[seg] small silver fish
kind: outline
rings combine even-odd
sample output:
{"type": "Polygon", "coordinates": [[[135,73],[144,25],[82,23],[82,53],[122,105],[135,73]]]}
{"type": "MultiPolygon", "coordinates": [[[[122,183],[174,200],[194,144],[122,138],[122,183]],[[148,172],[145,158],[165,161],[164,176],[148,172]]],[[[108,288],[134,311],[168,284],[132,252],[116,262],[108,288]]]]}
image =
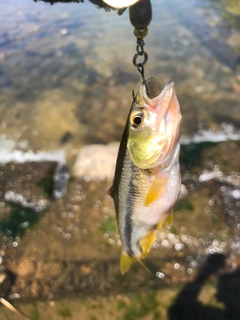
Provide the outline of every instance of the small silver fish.
{"type": "Polygon", "coordinates": [[[168,224],[172,224],[172,209],[177,199],[181,183],[179,161],[179,153],[180,149],[179,138],[181,115],[179,103],[175,91],[175,86],[171,80],[163,89],[156,79],[150,77],[146,82],[141,84],[138,93],[134,97],[123,134],[119,149],[113,184],[109,192],[114,200],[119,231],[122,244],[122,253],[120,263],[120,270],[122,274],[128,270],[134,261],[140,261],[147,256],[155,239],[155,230],[160,229],[165,219],[168,224]]]}

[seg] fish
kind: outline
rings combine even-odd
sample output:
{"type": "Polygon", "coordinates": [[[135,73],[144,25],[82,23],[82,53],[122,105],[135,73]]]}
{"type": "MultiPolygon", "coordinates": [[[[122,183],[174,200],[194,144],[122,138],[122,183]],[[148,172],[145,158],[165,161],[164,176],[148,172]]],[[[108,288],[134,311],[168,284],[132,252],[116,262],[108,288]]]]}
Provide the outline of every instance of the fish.
{"type": "Polygon", "coordinates": [[[115,207],[118,228],[122,245],[122,252],[120,260],[120,270],[123,275],[136,260],[143,265],[142,260],[148,255],[156,236],[156,230],[161,228],[164,222],[171,226],[173,215],[173,207],[179,195],[181,180],[179,160],[180,144],[179,145],[181,115],[180,106],[176,94],[174,81],[170,81],[164,88],[155,78],[151,77],[141,83],[137,94],[133,94],[133,99],[120,144],[116,164],[113,184],[108,193],[113,199],[115,207]]]}

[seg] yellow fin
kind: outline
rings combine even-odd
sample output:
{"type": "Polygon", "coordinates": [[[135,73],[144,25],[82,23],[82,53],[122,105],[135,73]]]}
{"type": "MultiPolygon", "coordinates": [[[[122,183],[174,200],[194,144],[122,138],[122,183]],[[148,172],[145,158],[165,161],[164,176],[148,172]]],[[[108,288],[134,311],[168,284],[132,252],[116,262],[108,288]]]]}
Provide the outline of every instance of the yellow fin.
{"type": "MultiPolygon", "coordinates": [[[[173,220],[173,210],[171,210],[171,211],[167,218],[166,217],[167,227],[169,228],[171,227],[173,220]]],[[[162,220],[158,223],[158,224],[156,229],[159,230],[162,228],[163,224],[165,221],[165,219],[164,219],[162,220]]]]}
{"type": "Polygon", "coordinates": [[[151,274],[151,272],[145,265],[141,260],[140,258],[134,257],[130,257],[127,253],[123,252],[122,253],[120,261],[120,271],[122,275],[126,273],[129,269],[133,263],[135,261],[139,263],[145,270],[146,271],[150,274],[151,274]]]}
{"type": "Polygon", "coordinates": [[[167,227],[170,228],[173,222],[173,211],[172,209],[166,220],[167,224],[167,227]]]}
{"type": "Polygon", "coordinates": [[[150,274],[153,274],[151,272],[146,266],[140,259],[136,258],[136,260],[144,269],[146,271],[150,274]]]}
{"type": "Polygon", "coordinates": [[[146,206],[150,204],[159,198],[159,197],[163,191],[164,188],[167,182],[167,178],[160,174],[161,175],[157,175],[149,189],[149,190],[146,196],[145,203],[144,205],[146,206]]]}
{"type": "Polygon", "coordinates": [[[161,229],[164,222],[164,219],[162,220],[158,223],[157,228],[159,231],[161,229]]]}
{"type": "Polygon", "coordinates": [[[130,257],[127,253],[123,252],[122,251],[120,262],[120,270],[121,274],[125,274],[129,269],[133,263],[134,262],[134,258],[130,257]]]}
{"type": "Polygon", "coordinates": [[[146,235],[143,239],[140,240],[140,244],[142,251],[142,259],[146,257],[148,254],[155,239],[155,230],[152,231],[146,235]]]}

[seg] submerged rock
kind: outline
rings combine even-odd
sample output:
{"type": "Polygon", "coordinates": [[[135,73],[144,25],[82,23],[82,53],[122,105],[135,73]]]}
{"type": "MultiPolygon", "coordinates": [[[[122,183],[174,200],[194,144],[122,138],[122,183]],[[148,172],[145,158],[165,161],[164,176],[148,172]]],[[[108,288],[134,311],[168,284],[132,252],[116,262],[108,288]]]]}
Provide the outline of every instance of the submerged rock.
{"type": "Polygon", "coordinates": [[[121,244],[117,230],[113,201],[107,194],[114,171],[118,147],[118,143],[104,146],[98,145],[88,146],[81,149],[73,169],[75,177],[71,178],[65,190],[68,174],[65,167],[57,167],[57,163],[31,163],[3,166],[1,170],[0,181],[2,190],[11,198],[9,191],[20,194],[30,203],[31,193],[49,200],[48,209],[38,214],[27,208],[12,207],[1,195],[0,203],[5,202],[5,206],[0,208],[1,223],[5,228],[0,239],[5,250],[4,267],[16,275],[16,280],[11,289],[10,298],[17,292],[22,299],[67,296],[71,293],[84,295],[121,294],[130,290],[137,293],[140,289],[147,291],[152,287],[159,288],[163,285],[182,284],[193,279],[201,265],[209,254],[217,254],[226,256],[226,270],[233,271],[240,265],[239,246],[240,221],[239,208],[239,171],[238,142],[212,143],[192,144],[188,146],[182,146],[181,156],[182,184],[182,195],[175,207],[175,218],[170,231],[163,227],[153,245],[153,250],[144,262],[153,274],[149,276],[140,265],[135,264],[132,272],[121,278],[119,270],[119,259],[121,252],[121,244]],[[63,198],[57,200],[52,197],[54,188],[54,172],[58,172],[56,183],[63,198]],[[12,221],[15,228],[11,234],[12,221]],[[229,169],[236,171],[230,174],[229,169]],[[30,221],[28,227],[25,221],[30,221]],[[37,218],[32,222],[31,217],[37,218]]]}

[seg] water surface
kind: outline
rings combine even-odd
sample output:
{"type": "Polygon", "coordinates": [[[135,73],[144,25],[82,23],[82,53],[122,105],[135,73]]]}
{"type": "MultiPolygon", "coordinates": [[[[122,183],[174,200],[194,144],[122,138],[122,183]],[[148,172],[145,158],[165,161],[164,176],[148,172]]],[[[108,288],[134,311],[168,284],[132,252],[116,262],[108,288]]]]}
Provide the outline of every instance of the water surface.
{"type": "MultiPolygon", "coordinates": [[[[240,51],[240,22],[237,1],[198,0],[152,1],[153,17],[145,43],[149,58],[145,71],[147,77],[154,76],[163,84],[174,79],[182,111],[182,147],[181,152],[182,194],[175,207],[175,218],[172,228],[161,230],[145,263],[152,273],[148,275],[138,264],[123,278],[118,271],[121,246],[117,230],[113,203],[107,193],[112,181],[95,181],[91,171],[79,178],[71,177],[66,192],[61,199],[56,191],[64,191],[68,174],[65,164],[65,151],[71,167],[80,148],[93,143],[104,144],[120,140],[132,98],[132,89],[137,90],[142,78],[131,62],[137,46],[127,10],[120,16],[114,11],[106,12],[89,2],[51,5],[40,1],[36,3],[30,0],[3,0],[0,13],[0,105],[0,161],[5,163],[0,165],[0,275],[7,271],[16,277],[11,285],[8,298],[32,319],[79,319],[79,313],[83,319],[166,319],[169,307],[178,307],[177,302],[205,313],[207,306],[213,315],[223,313],[223,308],[237,312],[239,299],[238,273],[232,287],[224,286],[225,298],[229,298],[233,287],[236,293],[230,300],[236,304],[231,308],[217,300],[216,295],[222,272],[227,275],[240,265],[240,208],[239,158],[240,120],[239,105],[240,83],[239,55],[240,51]],[[198,296],[191,295],[191,304],[184,290],[197,288],[202,290],[198,296]],[[206,270],[207,277],[200,285],[196,278],[201,270],[206,270]],[[216,254],[215,264],[207,265],[209,255],[216,254]],[[14,158],[23,163],[10,163],[14,158]]],[[[14,314],[0,305],[1,317],[15,319],[14,314]]],[[[84,160],[101,157],[92,150],[84,160]]]]}
{"type": "MultiPolygon", "coordinates": [[[[31,150],[55,150],[61,148],[67,149],[70,158],[79,146],[91,143],[106,143],[119,140],[131,101],[131,89],[137,89],[141,79],[136,69],[132,64],[132,58],[135,52],[135,39],[127,11],[120,16],[114,11],[106,12],[87,1],[77,4],[56,4],[52,6],[47,3],[23,0],[19,1],[4,1],[0,15],[1,25],[0,83],[1,87],[1,145],[7,140],[14,141],[14,146],[24,151],[31,150]]],[[[238,130],[240,126],[239,111],[239,89],[240,83],[238,62],[240,46],[239,31],[239,16],[228,9],[224,2],[191,0],[186,3],[180,0],[174,2],[174,6],[168,1],[156,1],[152,1],[153,17],[145,43],[149,58],[146,68],[146,76],[154,76],[164,84],[171,79],[176,83],[178,96],[181,104],[183,116],[182,133],[190,137],[202,127],[216,131],[221,130],[222,122],[231,124],[238,130]]]]}

